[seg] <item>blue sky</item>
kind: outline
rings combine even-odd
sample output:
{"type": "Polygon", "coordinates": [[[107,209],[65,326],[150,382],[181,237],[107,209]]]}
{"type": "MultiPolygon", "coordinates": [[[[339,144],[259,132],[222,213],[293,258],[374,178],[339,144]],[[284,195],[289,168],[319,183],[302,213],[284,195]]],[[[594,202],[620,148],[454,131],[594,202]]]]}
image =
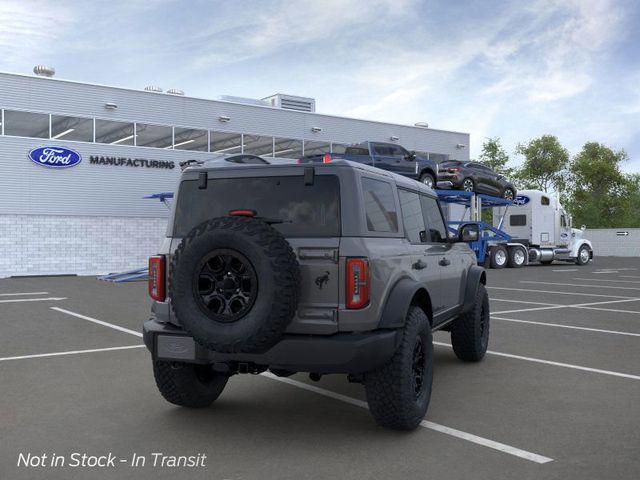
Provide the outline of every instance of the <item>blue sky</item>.
{"type": "Polygon", "coordinates": [[[485,136],[499,136],[511,154],[516,144],[546,133],[555,134],[573,154],[587,141],[595,140],[630,153],[624,170],[640,172],[640,28],[640,2],[619,0],[445,1],[383,0],[201,1],[99,1],[95,2],[0,0],[0,70],[28,74],[36,63],[56,66],[58,78],[137,88],[150,84],[184,89],[188,95],[212,98],[227,94],[260,98],[276,92],[315,97],[319,112],[409,124],[424,120],[432,127],[472,133],[471,156],[477,155],[485,136]]]}

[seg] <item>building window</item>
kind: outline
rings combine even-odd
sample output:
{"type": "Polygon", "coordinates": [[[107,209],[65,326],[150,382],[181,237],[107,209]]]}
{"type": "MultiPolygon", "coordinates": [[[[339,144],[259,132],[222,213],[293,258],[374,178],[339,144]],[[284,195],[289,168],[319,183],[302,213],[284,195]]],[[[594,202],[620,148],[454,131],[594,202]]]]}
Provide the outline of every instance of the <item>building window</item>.
{"type": "Polygon", "coordinates": [[[4,110],[4,134],[11,136],[18,136],[49,139],[49,115],[45,114],[8,110],[4,110]]]}
{"type": "Polygon", "coordinates": [[[243,153],[261,156],[273,156],[273,137],[244,134],[243,137],[243,153]]]}
{"type": "Polygon", "coordinates": [[[58,115],[51,115],[51,139],[57,139],[73,141],[93,142],[93,119],[58,115]]]}
{"type": "Polygon", "coordinates": [[[174,142],[173,149],[186,150],[199,151],[208,152],[208,133],[206,130],[190,129],[188,128],[174,127],[174,142]]]}
{"type": "Polygon", "coordinates": [[[95,124],[95,141],[98,143],[125,145],[134,145],[134,124],[132,123],[107,120],[96,119],[95,124]]]}
{"type": "Polygon", "coordinates": [[[301,140],[281,138],[274,138],[274,157],[297,159],[302,157],[303,153],[303,143],[301,140]]]}
{"type": "Polygon", "coordinates": [[[362,182],[363,194],[367,225],[368,230],[374,232],[398,232],[398,226],[397,215],[393,191],[390,184],[386,182],[363,177],[362,182]]]}
{"type": "Polygon", "coordinates": [[[210,134],[210,139],[211,145],[209,150],[213,153],[230,154],[241,153],[242,151],[242,135],[233,133],[216,132],[212,131],[210,134]]]}
{"type": "Polygon", "coordinates": [[[322,155],[331,151],[331,144],[328,142],[308,141],[304,140],[304,156],[313,155],[322,155]]]}
{"type": "Polygon", "coordinates": [[[165,148],[171,148],[173,143],[173,134],[172,127],[157,125],[137,123],[135,133],[136,145],[144,147],[165,148]]]}

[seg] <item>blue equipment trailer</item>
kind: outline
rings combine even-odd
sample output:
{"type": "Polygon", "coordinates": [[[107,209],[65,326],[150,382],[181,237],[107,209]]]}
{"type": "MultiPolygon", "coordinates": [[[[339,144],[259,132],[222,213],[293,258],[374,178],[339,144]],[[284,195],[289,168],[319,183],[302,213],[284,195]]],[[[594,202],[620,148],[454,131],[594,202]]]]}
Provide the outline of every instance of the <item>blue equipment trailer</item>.
{"type": "Polygon", "coordinates": [[[484,264],[490,254],[491,246],[497,244],[506,244],[513,238],[501,229],[504,214],[497,228],[481,220],[481,215],[482,209],[498,207],[507,207],[513,204],[512,200],[508,200],[501,198],[472,192],[453,190],[435,190],[441,203],[446,204],[452,204],[464,206],[464,211],[460,217],[463,218],[469,213],[469,220],[456,220],[448,219],[448,224],[449,230],[457,235],[460,224],[478,224],[480,231],[480,238],[475,241],[469,242],[470,247],[474,250],[479,264],[484,264]]]}

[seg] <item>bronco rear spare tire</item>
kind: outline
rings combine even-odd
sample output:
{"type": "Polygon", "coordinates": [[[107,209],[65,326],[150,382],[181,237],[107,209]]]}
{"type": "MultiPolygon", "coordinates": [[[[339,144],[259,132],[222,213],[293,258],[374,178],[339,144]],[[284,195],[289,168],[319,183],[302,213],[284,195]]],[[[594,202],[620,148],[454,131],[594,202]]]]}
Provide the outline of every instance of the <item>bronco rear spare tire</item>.
{"type": "Polygon", "coordinates": [[[185,237],[176,250],[171,263],[169,277],[169,289],[173,310],[184,328],[200,344],[213,351],[228,353],[255,353],[264,352],[277,343],[295,314],[299,297],[299,266],[291,246],[279,232],[261,220],[247,217],[221,217],[204,222],[196,227],[185,237]]]}

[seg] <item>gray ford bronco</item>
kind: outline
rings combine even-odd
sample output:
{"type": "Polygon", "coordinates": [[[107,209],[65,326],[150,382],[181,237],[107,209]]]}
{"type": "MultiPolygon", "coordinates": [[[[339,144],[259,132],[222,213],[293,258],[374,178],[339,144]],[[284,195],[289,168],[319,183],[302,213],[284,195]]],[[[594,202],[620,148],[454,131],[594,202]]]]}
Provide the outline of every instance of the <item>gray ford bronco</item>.
{"type": "Polygon", "coordinates": [[[422,183],[369,166],[340,160],[323,165],[191,165],[183,171],[160,254],[150,259],[149,288],[153,300],[152,318],[143,324],[144,341],[152,356],[156,383],[165,400],[184,407],[206,407],[216,400],[233,374],[270,372],[280,377],[308,371],[313,381],[328,373],[346,373],[350,381],[364,383],[369,408],[378,425],[407,430],[417,427],[427,411],[432,387],[433,367],[432,331],[449,330],[454,353],[464,361],[480,361],[486,352],[489,332],[489,303],[484,270],[476,264],[476,258],[466,242],[478,238],[477,225],[462,225],[455,238],[448,231],[435,193],[422,183]]]}

